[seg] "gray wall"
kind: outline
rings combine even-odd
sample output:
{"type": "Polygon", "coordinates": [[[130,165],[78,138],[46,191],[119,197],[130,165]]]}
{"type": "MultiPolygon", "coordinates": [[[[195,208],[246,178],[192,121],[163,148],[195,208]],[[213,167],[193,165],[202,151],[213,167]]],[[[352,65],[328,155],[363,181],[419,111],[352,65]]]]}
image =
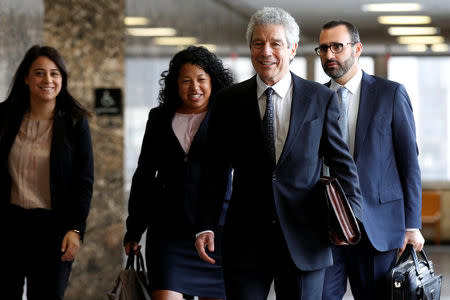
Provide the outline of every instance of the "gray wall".
{"type": "Polygon", "coordinates": [[[42,0],[1,0],[0,3],[0,84],[0,102],[6,98],[9,85],[20,62],[27,49],[34,44],[38,44],[42,42],[42,33],[44,18],[44,5],[42,0]]]}

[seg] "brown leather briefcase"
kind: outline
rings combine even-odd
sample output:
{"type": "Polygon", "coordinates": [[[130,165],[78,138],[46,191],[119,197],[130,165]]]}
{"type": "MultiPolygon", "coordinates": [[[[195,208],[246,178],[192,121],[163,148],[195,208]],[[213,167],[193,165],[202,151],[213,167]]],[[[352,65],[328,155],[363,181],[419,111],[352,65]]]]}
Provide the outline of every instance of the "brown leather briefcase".
{"type": "Polygon", "coordinates": [[[328,232],[331,243],[338,245],[353,245],[359,242],[361,238],[361,234],[359,226],[352,209],[341,186],[336,178],[327,176],[323,176],[320,178],[319,191],[325,202],[328,211],[328,215],[327,219],[328,223],[328,232]]]}

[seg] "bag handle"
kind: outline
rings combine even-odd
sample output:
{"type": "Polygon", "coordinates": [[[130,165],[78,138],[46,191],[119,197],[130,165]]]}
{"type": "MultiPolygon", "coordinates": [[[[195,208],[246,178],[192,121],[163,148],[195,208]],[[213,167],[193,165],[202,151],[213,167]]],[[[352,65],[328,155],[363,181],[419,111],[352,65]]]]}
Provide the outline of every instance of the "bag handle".
{"type": "Polygon", "coordinates": [[[129,255],[128,256],[125,269],[134,269],[135,254],[134,251],[130,251],[129,255]]]}
{"type": "MultiPolygon", "coordinates": [[[[416,252],[412,244],[407,244],[405,251],[404,251],[400,257],[397,262],[397,266],[402,263],[406,261],[407,261],[410,256],[412,257],[416,272],[416,273],[419,277],[420,273],[419,260],[416,252]]],[[[434,273],[433,269],[426,255],[424,250],[422,249],[419,253],[423,258],[424,263],[427,265],[430,270],[431,273],[434,273]]]]}
{"type": "Polygon", "coordinates": [[[132,251],[131,250],[128,256],[125,269],[132,269],[136,271],[145,271],[145,269],[144,260],[140,251],[136,252],[132,251]],[[136,256],[136,260],[135,258],[136,256]]]}
{"type": "Polygon", "coordinates": [[[144,260],[142,255],[140,251],[136,254],[137,259],[136,264],[136,270],[139,271],[144,271],[144,272],[146,271],[145,268],[144,260]]]}

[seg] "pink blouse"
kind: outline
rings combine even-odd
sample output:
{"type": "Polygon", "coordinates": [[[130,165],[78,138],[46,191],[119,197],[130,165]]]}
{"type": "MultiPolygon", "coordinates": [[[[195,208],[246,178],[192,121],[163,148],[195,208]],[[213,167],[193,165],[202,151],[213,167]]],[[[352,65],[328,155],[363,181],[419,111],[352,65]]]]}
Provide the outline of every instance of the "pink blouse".
{"type": "Polygon", "coordinates": [[[53,124],[53,120],[32,120],[26,115],[25,115],[18,133],[12,147],[9,155],[8,166],[12,180],[11,195],[11,203],[22,207],[26,209],[38,208],[51,209],[50,178],[50,154],[53,124]]]}
{"type": "Polygon", "coordinates": [[[194,137],[197,131],[206,115],[207,111],[196,114],[188,114],[176,113],[172,121],[172,127],[185,153],[188,153],[194,137]]]}

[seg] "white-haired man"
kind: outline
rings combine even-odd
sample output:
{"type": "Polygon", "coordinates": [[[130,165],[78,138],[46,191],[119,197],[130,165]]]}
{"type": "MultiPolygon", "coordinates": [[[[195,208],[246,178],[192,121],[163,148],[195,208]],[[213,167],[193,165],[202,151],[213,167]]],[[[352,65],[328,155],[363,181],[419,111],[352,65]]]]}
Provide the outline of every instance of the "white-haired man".
{"type": "Polygon", "coordinates": [[[247,36],[253,66],[257,74],[248,80],[224,90],[218,94],[210,117],[209,130],[209,164],[207,170],[206,190],[202,199],[198,219],[199,232],[196,243],[197,251],[204,260],[214,263],[205,250],[214,251],[214,227],[226,188],[227,176],[231,167],[234,171],[232,196],[224,227],[223,262],[227,299],[238,300],[266,300],[273,280],[278,300],[314,300],[321,299],[325,268],[332,264],[332,257],[324,224],[324,217],[320,202],[314,194],[315,187],[320,177],[323,160],[334,170],[350,200],[356,215],[360,214],[360,196],[358,179],[355,166],[342,137],[338,121],[339,110],[336,94],[320,84],[302,79],[289,71],[289,63],[295,56],[299,38],[299,27],[292,16],[280,8],[263,8],[253,15],[248,25],[247,36]]]}

